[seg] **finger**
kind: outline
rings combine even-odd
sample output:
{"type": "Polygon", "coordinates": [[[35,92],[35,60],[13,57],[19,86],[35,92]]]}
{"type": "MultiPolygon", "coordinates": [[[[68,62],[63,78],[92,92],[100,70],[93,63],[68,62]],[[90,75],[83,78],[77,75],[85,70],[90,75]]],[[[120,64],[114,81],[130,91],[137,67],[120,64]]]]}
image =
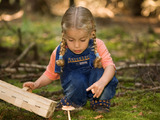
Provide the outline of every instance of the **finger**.
{"type": "Polygon", "coordinates": [[[93,89],[91,89],[92,93],[95,94],[95,90],[93,89]]]}
{"type": "Polygon", "coordinates": [[[99,98],[102,92],[101,90],[100,90],[97,95],[96,97],[99,98]]]}
{"type": "Polygon", "coordinates": [[[89,91],[93,89],[95,87],[92,85],[85,90],[88,91],[89,91]]]}
{"type": "Polygon", "coordinates": [[[34,86],[33,83],[29,82],[26,83],[25,84],[24,82],[23,87],[28,87],[32,89],[33,89],[34,86]]]}
{"type": "Polygon", "coordinates": [[[97,96],[96,96],[98,99],[101,94],[101,92],[98,92],[97,96]]]}
{"type": "Polygon", "coordinates": [[[93,97],[96,98],[97,96],[97,90],[98,89],[94,88],[94,92],[95,92],[93,97]]]}
{"type": "Polygon", "coordinates": [[[95,95],[96,98],[99,98],[102,93],[103,90],[102,89],[98,89],[95,95]]]}
{"type": "Polygon", "coordinates": [[[28,83],[24,83],[23,86],[24,87],[28,87],[29,86],[28,83]]]}
{"type": "Polygon", "coordinates": [[[23,87],[25,87],[25,83],[24,82],[23,87]]]}
{"type": "Polygon", "coordinates": [[[98,91],[97,89],[94,95],[94,99],[95,97],[98,98],[99,93],[99,89],[98,91]]]}
{"type": "Polygon", "coordinates": [[[96,98],[96,95],[94,95],[93,98],[96,98]]]}
{"type": "Polygon", "coordinates": [[[34,84],[30,84],[29,86],[33,91],[34,85],[34,84]]]}

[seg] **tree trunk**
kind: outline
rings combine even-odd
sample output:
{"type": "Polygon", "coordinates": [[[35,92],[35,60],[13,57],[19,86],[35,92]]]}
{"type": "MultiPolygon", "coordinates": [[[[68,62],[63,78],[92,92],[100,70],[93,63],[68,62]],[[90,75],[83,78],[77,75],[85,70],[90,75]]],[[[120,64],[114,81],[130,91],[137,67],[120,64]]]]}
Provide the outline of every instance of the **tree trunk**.
{"type": "Polygon", "coordinates": [[[2,0],[0,3],[0,10],[12,10],[10,11],[14,12],[20,9],[21,8],[20,4],[20,0],[15,0],[13,4],[11,4],[9,0],[2,0]]]}
{"type": "Polygon", "coordinates": [[[11,6],[9,2],[9,0],[1,0],[0,4],[0,8],[1,10],[10,8],[11,6]]]}
{"type": "Polygon", "coordinates": [[[124,2],[125,7],[130,10],[132,14],[136,16],[141,15],[141,11],[142,9],[141,4],[142,4],[144,0],[123,0],[124,2]]]}
{"type": "Polygon", "coordinates": [[[76,6],[75,5],[74,0],[70,0],[70,7],[76,6]]]}
{"type": "Polygon", "coordinates": [[[48,5],[46,0],[26,0],[25,3],[25,11],[30,12],[39,12],[37,13],[47,14],[47,13],[51,14],[50,9],[48,5]]]}

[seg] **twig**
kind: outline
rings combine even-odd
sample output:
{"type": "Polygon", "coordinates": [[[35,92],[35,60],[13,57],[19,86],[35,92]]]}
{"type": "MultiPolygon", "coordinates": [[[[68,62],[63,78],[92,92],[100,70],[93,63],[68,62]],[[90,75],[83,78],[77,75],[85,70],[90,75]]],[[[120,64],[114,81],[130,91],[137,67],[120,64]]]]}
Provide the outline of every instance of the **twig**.
{"type": "MultiPolygon", "coordinates": [[[[150,91],[156,91],[160,90],[160,86],[156,87],[155,87],[148,89],[144,89],[132,91],[132,93],[133,93],[137,92],[135,93],[139,92],[138,93],[150,91]]],[[[128,92],[119,92],[115,95],[118,97],[121,97],[125,95],[130,93],[130,91],[126,91],[128,92]]]]}
{"type": "Polygon", "coordinates": [[[126,94],[128,93],[125,92],[118,92],[116,95],[116,97],[122,97],[126,94]]]}
{"type": "Polygon", "coordinates": [[[60,89],[62,90],[52,92],[51,95],[53,96],[54,95],[58,95],[63,93],[63,89],[60,89]]]}
{"type": "Polygon", "coordinates": [[[0,78],[9,77],[12,75],[10,73],[6,73],[4,74],[0,74],[0,78]]]}
{"type": "Polygon", "coordinates": [[[11,27],[10,26],[6,20],[5,22],[4,18],[2,21],[8,29],[15,33],[18,32],[16,30],[11,27]]]}
{"type": "Polygon", "coordinates": [[[13,61],[14,60],[10,60],[6,61],[0,65],[0,68],[3,68],[1,69],[5,68],[10,65],[13,61]]]}
{"type": "Polygon", "coordinates": [[[134,80],[139,81],[141,80],[139,78],[129,77],[117,76],[116,76],[119,82],[133,82],[134,80]]]}
{"type": "Polygon", "coordinates": [[[44,65],[31,64],[21,63],[20,62],[19,66],[22,67],[34,68],[41,69],[46,69],[48,67],[44,65]]]}
{"type": "Polygon", "coordinates": [[[19,67],[15,68],[5,68],[0,71],[10,73],[23,72],[36,72],[37,70],[32,68],[28,68],[19,67]]]}
{"type": "Polygon", "coordinates": [[[137,89],[129,87],[120,86],[120,87],[117,88],[119,89],[132,90],[133,91],[137,89]]]}
{"type": "Polygon", "coordinates": [[[46,97],[50,97],[54,95],[59,95],[63,93],[63,89],[60,90],[51,92],[48,92],[42,91],[39,95],[46,97]]]}
{"type": "Polygon", "coordinates": [[[149,79],[155,87],[156,87],[155,83],[153,81],[150,76],[150,73],[148,71],[149,79]]]}
{"type": "Polygon", "coordinates": [[[13,67],[14,66],[26,55],[31,48],[34,48],[32,47],[36,45],[35,44],[33,41],[22,53],[17,59],[13,61],[9,67],[13,67]]]}
{"type": "Polygon", "coordinates": [[[20,28],[17,29],[17,30],[19,41],[19,47],[18,45],[19,48],[23,46],[22,39],[22,33],[20,28]]]}
{"type": "Polygon", "coordinates": [[[16,74],[11,75],[11,78],[14,79],[18,79],[31,78],[36,78],[40,77],[41,74],[35,74],[31,73],[29,74],[22,74],[14,75],[16,74]]]}
{"type": "Polygon", "coordinates": [[[116,70],[120,70],[125,69],[132,68],[145,67],[160,67],[160,63],[155,64],[153,63],[148,64],[140,63],[136,63],[138,64],[133,64],[127,65],[116,67],[116,70]]]}

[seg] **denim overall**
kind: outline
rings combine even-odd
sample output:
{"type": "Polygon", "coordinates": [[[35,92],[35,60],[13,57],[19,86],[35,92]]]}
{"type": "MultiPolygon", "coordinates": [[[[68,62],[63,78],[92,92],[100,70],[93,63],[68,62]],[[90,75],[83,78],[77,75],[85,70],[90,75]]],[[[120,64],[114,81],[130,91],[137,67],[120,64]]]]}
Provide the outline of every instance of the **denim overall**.
{"type": "MultiPolygon", "coordinates": [[[[55,71],[56,73],[60,73],[61,83],[62,87],[64,90],[65,97],[71,102],[79,106],[84,106],[88,98],[93,99],[93,95],[91,91],[86,91],[87,88],[100,79],[104,71],[104,69],[102,68],[94,68],[93,63],[93,62],[96,57],[94,53],[93,42],[92,38],[89,42],[89,46],[88,47],[84,52],[80,54],[76,54],[67,48],[66,47],[66,52],[63,58],[65,62],[65,64],[63,68],[59,67],[60,66],[55,65],[55,71]]],[[[108,100],[112,98],[115,95],[116,87],[118,83],[118,81],[115,76],[114,76],[112,80],[109,83],[104,89],[103,93],[101,95],[98,99],[99,100],[108,100]]],[[[59,57],[60,45],[57,50],[56,56],[56,60],[58,60],[59,57]]]]}

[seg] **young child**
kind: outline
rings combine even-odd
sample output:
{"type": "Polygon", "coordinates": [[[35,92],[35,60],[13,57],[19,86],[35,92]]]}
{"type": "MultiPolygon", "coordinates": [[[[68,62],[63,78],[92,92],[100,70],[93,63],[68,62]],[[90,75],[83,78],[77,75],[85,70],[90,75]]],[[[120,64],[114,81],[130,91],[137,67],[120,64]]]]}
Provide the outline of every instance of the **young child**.
{"type": "Polygon", "coordinates": [[[62,98],[58,106],[61,107],[64,105],[78,107],[84,106],[89,98],[92,110],[101,111],[108,112],[110,105],[110,99],[115,95],[115,91],[118,81],[115,76],[115,66],[109,53],[105,45],[101,40],[96,38],[96,27],[94,19],[91,12],[87,8],[81,7],[70,7],[65,13],[62,19],[61,25],[62,29],[62,40],[60,44],[53,52],[50,58],[49,64],[46,70],[39,79],[34,82],[27,82],[23,84],[23,87],[27,86],[33,90],[49,84],[54,80],[59,79],[61,80],[61,84],[64,91],[64,98],[62,98]]]}

